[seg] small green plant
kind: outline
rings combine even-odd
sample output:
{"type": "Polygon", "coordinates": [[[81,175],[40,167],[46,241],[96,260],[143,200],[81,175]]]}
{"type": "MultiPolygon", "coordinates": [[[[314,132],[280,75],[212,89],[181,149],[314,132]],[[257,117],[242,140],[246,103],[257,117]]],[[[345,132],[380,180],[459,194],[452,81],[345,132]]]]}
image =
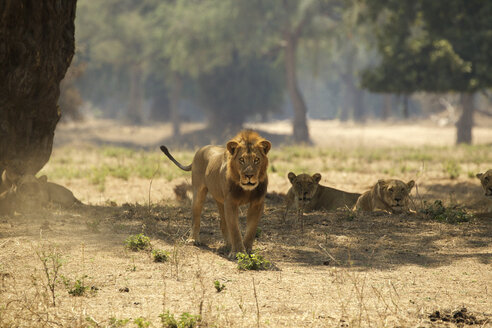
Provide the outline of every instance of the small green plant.
{"type": "Polygon", "coordinates": [[[139,318],[134,319],[133,323],[139,328],[146,328],[150,327],[151,323],[151,322],[142,317],[137,317],[139,318]]]}
{"type": "Polygon", "coordinates": [[[167,262],[170,256],[170,253],[167,251],[159,249],[155,249],[153,250],[152,251],[152,255],[154,262],[167,262]]]}
{"type": "Polygon", "coordinates": [[[151,246],[150,242],[150,238],[146,236],[143,233],[139,233],[141,234],[132,235],[128,237],[125,241],[126,247],[131,250],[133,251],[137,251],[149,249],[151,246]]]}
{"type": "Polygon", "coordinates": [[[255,238],[260,238],[262,234],[262,229],[259,227],[257,227],[256,231],[255,238]]]}
{"type": "Polygon", "coordinates": [[[264,259],[261,255],[253,253],[251,254],[247,254],[239,252],[240,253],[237,253],[236,257],[238,261],[238,269],[243,270],[266,270],[270,268],[271,267],[271,263],[267,260],[264,259]]]}
{"type": "Polygon", "coordinates": [[[198,323],[201,319],[199,315],[192,315],[186,312],[182,313],[178,321],[173,314],[168,311],[165,313],[159,315],[161,319],[162,325],[163,328],[192,328],[197,327],[198,323]]]}
{"type": "Polygon", "coordinates": [[[87,275],[83,275],[80,279],[75,279],[77,280],[73,281],[70,279],[63,276],[61,276],[61,277],[66,288],[68,292],[71,296],[83,296],[89,288],[89,287],[85,285],[84,280],[88,277],[87,275]]]}
{"type": "Polygon", "coordinates": [[[116,319],[115,317],[111,317],[109,320],[109,328],[118,328],[126,326],[129,323],[130,319],[116,319]]]}
{"type": "Polygon", "coordinates": [[[461,168],[459,164],[454,160],[449,160],[444,163],[444,169],[445,173],[447,173],[450,179],[455,179],[459,177],[461,172],[461,168]]]}
{"type": "Polygon", "coordinates": [[[217,280],[214,281],[214,286],[216,290],[218,293],[225,289],[227,287],[223,284],[222,284],[217,280]]]}
{"type": "Polygon", "coordinates": [[[470,221],[473,217],[473,214],[467,213],[466,210],[457,206],[447,207],[444,206],[441,200],[437,200],[432,203],[424,202],[424,209],[420,211],[430,219],[453,224],[470,221]]]}

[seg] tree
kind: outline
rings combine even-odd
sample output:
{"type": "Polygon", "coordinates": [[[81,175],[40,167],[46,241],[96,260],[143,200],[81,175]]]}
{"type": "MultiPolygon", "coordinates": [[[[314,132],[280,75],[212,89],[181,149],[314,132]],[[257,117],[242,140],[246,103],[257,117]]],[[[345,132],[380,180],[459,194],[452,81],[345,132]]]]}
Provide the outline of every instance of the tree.
{"type": "Polygon", "coordinates": [[[364,74],[363,85],[373,91],[398,93],[406,95],[416,91],[435,92],[458,92],[462,94],[462,114],[457,124],[457,143],[471,143],[472,139],[471,131],[473,124],[473,96],[476,92],[492,87],[492,19],[492,2],[477,0],[428,1],[423,0],[366,0],[372,11],[373,19],[379,21],[378,36],[378,48],[382,56],[380,65],[370,69],[364,74]]]}
{"type": "Polygon", "coordinates": [[[49,1],[27,0],[5,0],[0,2],[0,63],[0,118],[0,170],[7,169],[19,174],[36,174],[50,158],[55,128],[60,117],[60,112],[57,104],[60,91],[59,86],[71,62],[74,52],[74,24],[76,5],[76,0],[55,0],[49,1]]]}

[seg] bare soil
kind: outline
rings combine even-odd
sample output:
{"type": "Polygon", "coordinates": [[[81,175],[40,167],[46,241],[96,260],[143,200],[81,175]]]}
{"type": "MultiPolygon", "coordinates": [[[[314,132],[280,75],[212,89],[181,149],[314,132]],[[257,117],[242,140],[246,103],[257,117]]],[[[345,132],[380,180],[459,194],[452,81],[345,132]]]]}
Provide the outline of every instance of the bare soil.
{"type": "MultiPolygon", "coordinates": [[[[287,191],[289,184],[284,176],[271,174],[267,203],[254,249],[273,263],[273,269],[265,271],[239,271],[236,263],[225,256],[216,207],[213,201],[206,202],[202,217],[201,235],[205,246],[197,247],[185,243],[190,229],[190,203],[176,201],[172,188],[190,178],[179,178],[169,181],[162,178],[150,180],[132,177],[125,181],[108,176],[104,192],[82,179],[59,179],[86,205],[67,210],[48,208],[34,213],[0,217],[0,327],[119,327],[115,320],[131,319],[119,326],[138,327],[134,320],[140,317],[152,327],[162,327],[159,315],[168,311],[178,317],[184,312],[202,316],[201,326],[221,327],[417,327],[492,326],[492,214],[484,213],[487,203],[477,181],[463,176],[452,180],[432,169],[418,179],[419,190],[412,193],[415,206],[419,210],[425,200],[441,199],[464,206],[476,216],[471,221],[456,224],[434,221],[420,214],[356,214],[346,210],[305,214],[303,230],[293,212],[282,223],[283,205],[281,194],[287,191]],[[73,297],[61,281],[55,285],[56,306],[52,306],[52,295],[47,288],[47,277],[38,254],[60,254],[62,260],[59,274],[73,281],[80,279],[89,289],[84,296],[73,297]],[[151,238],[152,248],[168,250],[171,258],[165,263],[153,263],[150,251],[132,252],[124,247],[126,237],[143,232],[151,238]],[[214,286],[216,280],[226,287],[218,293],[214,286]]],[[[411,138],[419,145],[435,144],[452,145],[454,129],[407,125],[354,126],[331,122],[311,122],[312,137],[319,147],[353,147],[361,144],[370,147],[405,146],[411,138]]],[[[107,121],[95,121],[77,125],[60,126],[55,138],[54,156],[68,147],[111,144],[153,148],[169,138],[170,126],[130,127],[107,121]]],[[[322,172],[322,183],[349,191],[361,192],[386,174],[376,175],[372,172],[342,172],[327,169],[322,172]]],[[[281,123],[258,127],[272,135],[288,135],[288,125],[281,123]]],[[[480,128],[475,131],[479,143],[492,143],[491,129],[480,128]]],[[[200,126],[188,126],[184,130],[194,134],[200,126]]],[[[247,208],[243,208],[240,214],[243,227],[247,208]]],[[[401,173],[401,179],[415,178],[409,173],[401,173]]],[[[492,164],[481,162],[481,168],[492,164]]]]}

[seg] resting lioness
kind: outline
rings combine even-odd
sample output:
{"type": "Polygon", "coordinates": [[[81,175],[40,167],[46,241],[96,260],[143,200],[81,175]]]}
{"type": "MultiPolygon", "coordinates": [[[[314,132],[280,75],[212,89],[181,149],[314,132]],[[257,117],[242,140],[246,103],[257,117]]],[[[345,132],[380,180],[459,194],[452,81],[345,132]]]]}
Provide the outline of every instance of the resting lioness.
{"type": "Polygon", "coordinates": [[[479,173],[476,175],[479,180],[480,178],[480,181],[486,197],[490,198],[491,202],[488,207],[487,210],[488,212],[492,212],[492,169],[490,170],[489,170],[484,173],[479,173]]]}
{"type": "Polygon", "coordinates": [[[292,185],[287,194],[286,199],[286,207],[284,216],[284,220],[289,209],[294,205],[297,210],[306,211],[304,212],[323,209],[328,210],[334,210],[338,208],[347,206],[352,208],[361,194],[357,193],[351,193],[324,186],[319,184],[321,177],[321,173],[316,173],[311,176],[307,174],[300,174],[296,176],[293,172],[288,172],[288,178],[292,185]]]}
{"type": "Polygon", "coordinates": [[[31,174],[19,175],[14,174],[6,170],[2,173],[1,180],[1,189],[5,190],[2,194],[5,204],[8,197],[10,203],[9,210],[15,209],[20,211],[33,209],[45,206],[50,203],[54,203],[63,207],[70,207],[75,204],[82,204],[79,200],[75,198],[72,192],[63,186],[47,181],[47,177],[44,175],[38,178],[31,174]]]}
{"type": "Polygon", "coordinates": [[[191,165],[185,166],[176,161],[165,146],[161,146],[161,150],[181,169],[192,172],[192,189],[193,193],[192,208],[192,228],[189,240],[196,244],[200,243],[199,233],[200,229],[200,218],[203,205],[207,192],[211,193],[217,204],[221,220],[220,227],[227,246],[231,248],[229,256],[234,256],[238,252],[251,252],[259,219],[263,212],[264,202],[268,181],[267,172],[268,160],[267,156],[272,144],[251,130],[244,130],[228,142],[225,148],[210,145],[200,148],[195,155],[191,165]],[[250,203],[247,215],[247,225],[244,242],[240,231],[238,216],[239,206],[250,203]]]}
{"type": "Polygon", "coordinates": [[[356,210],[369,211],[374,211],[379,210],[394,213],[408,212],[409,210],[408,205],[409,195],[416,182],[412,180],[405,184],[402,180],[390,179],[381,179],[368,191],[362,194],[357,201],[355,208],[356,210]]]}

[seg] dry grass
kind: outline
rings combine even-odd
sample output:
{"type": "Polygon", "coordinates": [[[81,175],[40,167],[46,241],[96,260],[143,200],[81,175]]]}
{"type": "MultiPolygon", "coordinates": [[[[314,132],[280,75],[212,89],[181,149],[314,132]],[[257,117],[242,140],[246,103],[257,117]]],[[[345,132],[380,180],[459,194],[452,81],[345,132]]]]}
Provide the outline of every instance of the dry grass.
{"type": "MultiPolygon", "coordinates": [[[[266,271],[239,271],[236,263],[225,258],[215,202],[207,202],[203,214],[201,233],[205,246],[200,248],[184,244],[190,228],[190,204],[176,202],[173,188],[189,180],[189,176],[175,168],[156,151],[134,150],[122,147],[98,147],[89,145],[72,150],[67,146],[55,149],[51,161],[44,171],[50,179],[68,186],[88,206],[68,211],[56,209],[0,218],[0,327],[147,327],[162,327],[166,313],[179,323],[194,319],[202,327],[436,327],[439,323],[432,323],[428,316],[437,310],[450,311],[464,307],[483,320],[491,320],[491,289],[492,227],[490,216],[481,213],[486,204],[477,180],[470,178],[468,172],[483,171],[492,160],[489,146],[455,147],[438,145],[415,148],[403,145],[366,147],[348,146],[341,148],[329,146],[274,148],[271,153],[270,190],[281,193],[288,189],[287,172],[318,171],[323,175],[322,183],[351,191],[363,191],[379,178],[392,177],[417,180],[418,188],[412,193],[416,210],[424,208],[424,200],[442,199],[445,206],[460,205],[477,217],[457,225],[431,220],[421,215],[358,215],[346,210],[305,214],[302,232],[292,212],[283,224],[283,204],[277,196],[269,198],[260,226],[262,232],[253,247],[274,266],[266,271]],[[61,259],[58,274],[93,290],[80,296],[72,296],[62,280],[46,274],[43,258],[61,259]],[[151,248],[133,253],[124,245],[127,237],[142,233],[150,237],[151,248]],[[155,262],[150,249],[160,250],[169,255],[166,262],[155,262]],[[461,169],[458,177],[450,179],[457,166],[461,169]],[[217,293],[216,281],[227,287],[217,293]],[[446,170],[446,160],[455,162],[446,170]]],[[[176,151],[176,157],[186,164],[191,160],[193,151],[176,151]]],[[[490,325],[490,321],[482,321],[481,326],[490,325]]],[[[244,226],[244,208],[240,219],[244,226]]]]}

